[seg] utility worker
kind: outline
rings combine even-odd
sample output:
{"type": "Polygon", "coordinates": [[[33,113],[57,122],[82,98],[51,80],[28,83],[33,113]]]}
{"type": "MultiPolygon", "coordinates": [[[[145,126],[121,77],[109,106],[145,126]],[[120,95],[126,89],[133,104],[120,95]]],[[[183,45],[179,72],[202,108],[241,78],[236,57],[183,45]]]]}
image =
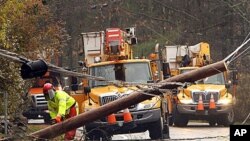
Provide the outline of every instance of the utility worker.
{"type": "MultiPolygon", "coordinates": [[[[78,113],[77,103],[76,103],[75,99],[70,96],[64,91],[60,90],[56,90],[52,84],[50,83],[45,83],[43,88],[43,92],[46,100],[48,101],[48,108],[51,118],[57,123],[58,123],[66,119],[76,116],[78,113]]],[[[73,140],[74,138],[76,133],[76,129],[73,129],[73,130],[66,132],[64,138],[66,140],[73,140]]]]}

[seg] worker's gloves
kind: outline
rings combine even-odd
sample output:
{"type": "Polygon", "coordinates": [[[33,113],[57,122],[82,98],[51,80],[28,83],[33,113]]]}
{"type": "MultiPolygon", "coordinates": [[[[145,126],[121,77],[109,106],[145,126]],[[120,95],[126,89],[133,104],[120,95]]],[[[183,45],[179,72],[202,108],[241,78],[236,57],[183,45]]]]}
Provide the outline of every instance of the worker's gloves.
{"type": "Polygon", "coordinates": [[[60,123],[62,120],[62,116],[58,115],[55,117],[55,119],[56,123],[60,123]]]}

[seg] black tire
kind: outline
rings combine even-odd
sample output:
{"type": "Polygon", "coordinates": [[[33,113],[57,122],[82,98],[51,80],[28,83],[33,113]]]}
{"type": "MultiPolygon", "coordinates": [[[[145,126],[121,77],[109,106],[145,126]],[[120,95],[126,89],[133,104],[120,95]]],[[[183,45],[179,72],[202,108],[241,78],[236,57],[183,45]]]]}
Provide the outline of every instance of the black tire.
{"type": "Polygon", "coordinates": [[[151,125],[150,123],[149,130],[149,135],[152,140],[162,139],[163,137],[163,119],[162,117],[160,118],[155,122],[154,121],[151,125]]]}
{"type": "Polygon", "coordinates": [[[212,119],[213,120],[209,120],[209,126],[214,127],[216,124],[217,123],[216,120],[212,119]]]}
{"type": "Polygon", "coordinates": [[[209,126],[214,127],[216,125],[217,121],[218,120],[214,117],[209,117],[208,121],[209,125],[209,126]]]}
{"type": "Polygon", "coordinates": [[[177,108],[177,107],[176,105],[173,113],[173,117],[174,125],[178,127],[183,127],[187,126],[188,122],[188,120],[189,120],[187,116],[183,114],[180,114],[177,108]]]}
{"type": "Polygon", "coordinates": [[[109,135],[108,134],[106,131],[99,129],[96,129],[92,130],[85,130],[87,131],[86,138],[85,140],[88,141],[101,141],[99,140],[105,141],[109,141],[111,140],[111,136],[109,135]]]}
{"type": "Polygon", "coordinates": [[[234,122],[234,112],[232,109],[229,113],[223,114],[219,116],[218,121],[218,125],[222,125],[227,127],[233,124],[234,122]]]}
{"type": "Polygon", "coordinates": [[[174,122],[174,120],[173,115],[169,115],[168,119],[169,125],[169,126],[173,126],[174,122]]]}
{"type": "Polygon", "coordinates": [[[51,124],[52,122],[51,118],[49,114],[45,114],[43,115],[44,123],[47,124],[51,124]]]}
{"type": "Polygon", "coordinates": [[[168,124],[162,124],[164,125],[163,130],[163,134],[162,139],[170,139],[169,126],[168,124]]]}

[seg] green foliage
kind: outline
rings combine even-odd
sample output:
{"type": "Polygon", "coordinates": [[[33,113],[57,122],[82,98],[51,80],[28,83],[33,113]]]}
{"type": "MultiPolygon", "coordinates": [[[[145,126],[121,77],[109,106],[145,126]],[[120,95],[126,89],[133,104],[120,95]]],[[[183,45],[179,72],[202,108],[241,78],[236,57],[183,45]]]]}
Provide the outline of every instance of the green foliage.
{"type": "MultiPolygon", "coordinates": [[[[22,102],[23,102],[22,97],[24,93],[23,87],[24,88],[28,88],[24,86],[24,81],[21,79],[19,73],[18,75],[19,70],[17,64],[10,62],[6,61],[8,60],[2,59],[0,61],[1,65],[0,76],[0,81],[1,85],[0,88],[0,101],[4,101],[3,98],[3,93],[5,93],[5,91],[8,95],[8,115],[12,117],[17,112],[19,112],[15,110],[19,110],[19,107],[22,102]]],[[[0,111],[0,115],[3,115],[4,109],[3,111],[4,105],[4,104],[5,103],[1,102],[0,111]]]]}
{"type": "MultiPolygon", "coordinates": [[[[48,61],[53,57],[61,53],[61,48],[65,46],[69,36],[66,32],[64,25],[60,20],[55,20],[53,16],[48,7],[43,5],[41,0],[34,0],[18,1],[20,0],[9,0],[0,4],[0,47],[10,51],[15,52],[24,56],[31,59],[43,58],[48,61]]],[[[26,94],[28,89],[30,85],[30,81],[23,81],[20,77],[20,64],[16,64],[10,60],[7,60],[0,56],[0,63],[2,64],[0,70],[0,92],[8,92],[8,112],[11,117],[22,112],[21,110],[26,106],[29,104],[24,102],[24,100],[27,100],[26,94]]],[[[3,103],[1,103],[0,110],[1,114],[3,114],[3,103]]],[[[0,100],[3,101],[3,97],[1,93],[0,100]]]]}
{"type": "Polygon", "coordinates": [[[66,45],[66,42],[68,37],[66,32],[63,27],[63,23],[54,19],[52,14],[47,6],[45,6],[39,1],[33,1],[29,0],[27,1],[7,1],[2,7],[0,13],[2,26],[0,26],[0,41],[4,47],[20,53],[20,52],[27,57],[35,59],[39,57],[49,59],[54,55],[61,53],[61,48],[66,45]]]}

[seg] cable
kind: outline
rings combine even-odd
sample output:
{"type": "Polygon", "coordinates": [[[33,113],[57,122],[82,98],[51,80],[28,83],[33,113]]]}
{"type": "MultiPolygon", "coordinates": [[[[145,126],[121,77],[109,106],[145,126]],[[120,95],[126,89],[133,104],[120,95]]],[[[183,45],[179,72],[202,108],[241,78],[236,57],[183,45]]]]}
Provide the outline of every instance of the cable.
{"type": "Polygon", "coordinates": [[[247,40],[250,35],[250,31],[243,41],[242,44],[247,40]]]}
{"type": "Polygon", "coordinates": [[[14,61],[18,63],[25,63],[28,61],[24,59],[24,58],[12,56],[7,54],[4,52],[3,53],[1,49],[0,48],[1,53],[0,51],[0,57],[5,58],[6,60],[6,58],[14,61]]]}
{"type": "Polygon", "coordinates": [[[249,46],[239,54],[230,60],[229,64],[238,58],[250,48],[250,46],[249,46]]]}
{"type": "Polygon", "coordinates": [[[237,48],[235,51],[230,54],[225,58],[222,60],[225,62],[229,61],[229,60],[233,55],[234,57],[234,53],[235,54],[242,48],[250,41],[250,38],[238,47],[237,48]]]}
{"type": "Polygon", "coordinates": [[[245,119],[241,124],[244,125],[249,118],[250,116],[250,112],[247,117],[245,119]]]}
{"type": "MultiPolygon", "coordinates": [[[[85,78],[98,81],[109,81],[107,80],[102,77],[98,77],[89,75],[76,72],[69,71],[64,69],[64,68],[59,67],[47,62],[46,63],[50,71],[51,70],[53,72],[57,72],[67,75],[75,76],[76,77],[85,78]]],[[[7,50],[0,49],[0,57],[6,58],[16,62],[19,63],[23,64],[32,61],[28,59],[15,53],[7,51],[7,50]]]]}
{"type": "Polygon", "coordinates": [[[49,70],[53,72],[58,72],[63,74],[77,77],[91,79],[89,80],[104,81],[109,81],[107,80],[102,77],[98,77],[89,75],[76,72],[66,70],[62,68],[49,63],[47,63],[49,70]]]}

